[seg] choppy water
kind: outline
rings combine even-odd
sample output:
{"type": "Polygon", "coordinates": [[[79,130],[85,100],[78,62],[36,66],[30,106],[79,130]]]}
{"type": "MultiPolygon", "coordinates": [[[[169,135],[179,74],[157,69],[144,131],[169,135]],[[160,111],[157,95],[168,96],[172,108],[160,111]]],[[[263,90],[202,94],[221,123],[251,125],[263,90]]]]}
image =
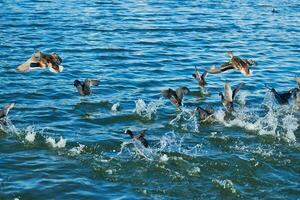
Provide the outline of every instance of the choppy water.
{"type": "Polygon", "coordinates": [[[1,78],[0,106],[10,102],[17,102],[9,117],[10,126],[2,128],[0,135],[0,199],[146,199],[192,199],[263,199],[296,199],[300,197],[299,111],[291,106],[278,107],[264,87],[266,83],[282,90],[295,87],[294,75],[300,75],[300,1],[236,1],[232,2],[214,1],[81,1],[25,1],[0,1],[0,70],[1,78]],[[236,71],[207,77],[209,97],[199,97],[199,88],[191,75],[196,64],[201,69],[220,64],[229,58],[224,54],[228,49],[243,57],[256,59],[258,65],[253,67],[254,75],[246,78],[236,71]],[[22,74],[15,71],[16,66],[25,61],[36,48],[48,53],[56,51],[63,59],[64,73],[54,74],[46,70],[22,74]],[[235,85],[241,82],[247,83],[239,95],[240,105],[233,117],[224,116],[218,95],[226,80],[235,85]],[[181,86],[188,86],[193,92],[185,98],[183,111],[178,111],[166,100],[161,98],[159,91],[167,87],[175,88],[181,86]],[[95,78],[101,81],[100,86],[94,88],[92,96],[80,98],[72,84],[75,78],[95,78]],[[206,106],[210,102],[216,110],[217,123],[211,124],[198,124],[193,112],[196,105],[206,106]],[[146,129],[151,148],[146,150],[122,133],[127,127],[137,131],[146,129]],[[111,111],[113,104],[119,104],[118,111],[111,111]],[[270,11],[274,6],[279,12],[274,14],[270,11]]]}

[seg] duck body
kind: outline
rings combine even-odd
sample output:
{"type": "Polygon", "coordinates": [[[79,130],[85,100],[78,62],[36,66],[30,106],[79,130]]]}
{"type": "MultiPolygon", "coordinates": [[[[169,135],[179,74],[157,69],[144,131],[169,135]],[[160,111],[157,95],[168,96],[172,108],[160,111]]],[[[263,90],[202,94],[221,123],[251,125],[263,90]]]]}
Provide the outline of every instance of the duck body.
{"type": "Polygon", "coordinates": [[[77,89],[80,95],[83,96],[90,95],[91,93],[91,87],[93,86],[97,86],[99,85],[99,81],[95,80],[87,79],[84,80],[86,81],[82,81],[76,80],[74,81],[74,85],[77,89]]]}
{"type": "Polygon", "coordinates": [[[170,88],[166,90],[162,90],[161,92],[163,96],[169,99],[170,99],[171,102],[177,107],[178,107],[182,106],[182,102],[184,95],[185,95],[191,91],[186,87],[179,87],[181,88],[177,88],[175,92],[174,90],[170,88]]]}
{"type": "Polygon", "coordinates": [[[35,51],[31,58],[29,58],[26,62],[22,64],[17,67],[17,71],[22,72],[26,72],[35,69],[43,69],[47,67],[48,67],[51,72],[58,73],[63,71],[63,66],[61,65],[62,61],[61,57],[57,54],[55,53],[49,54],[45,54],[40,51],[36,50],[38,51],[35,51]]]}
{"type": "Polygon", "coordinates": [[[133,139],[140,142],[143,146],[147,148],[149,147],[149,143],[148,142],[145,138],[145,130],[141,131],[141,133],[137,135],[134,135],[132,131],[130,130],[126,130],[125,133],[126,134],[128,135],[133,139]]]}
{"type": "Polygon", "coordinates": [[[241,83],[232,91],[230,84],[228,83],[229,82],[225,83],[224,89],[225,95],[223,93],[219,93],[220,98],[221,96],[221,101],[225,109],[229,112],[235,111],[234,110],[234,99],[238,92],[245,84],[243,83],[241,83]]]}

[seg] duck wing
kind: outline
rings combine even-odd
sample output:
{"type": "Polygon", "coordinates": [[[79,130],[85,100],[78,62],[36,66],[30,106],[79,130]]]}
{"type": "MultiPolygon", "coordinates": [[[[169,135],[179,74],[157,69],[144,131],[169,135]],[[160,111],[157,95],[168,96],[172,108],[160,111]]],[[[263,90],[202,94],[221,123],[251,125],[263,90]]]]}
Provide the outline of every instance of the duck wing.
{"type": "Polygon", "coordinates": [[[161,90],[161,94],[165,97],[171,100],[171,102],[175,104],[175,105],[179,105],[178,97],[176,93],[177,92],[173,90],[169,88],[170,89],[165,90],[161,90]]]}
{"type": "Polygon", "coordinates": [[[229,70],[234,69],[234,68],[231,62],[227,62],[223,64],[218,68],[214,66],[212,67],[208,70],[206,71],[211,74],[216,74],[224,72],[229,70]]]}
{"type": "Polygon", "coordinates": [[[2,118],[8,115],[9,111],[14,107],[15,103],[12,103],[7,105],[1,110],[0,111],[0,118],[2,118]]]}
{"type": "Polygon", "coordinates": [[[226,97],[224,97],[226,101],[231,102],[233,101],[233,92],[231,88],[230,83],[226,82],[224,86],[225,96],[226,97]]]}
{"type": "Polygon", "coordinates": [[[232,96],[233,94],[232,98],[234,99],[236,95],[239,91],[245,84],[246,83],[240,83],[233,91],[233,92],[232,96]]]}

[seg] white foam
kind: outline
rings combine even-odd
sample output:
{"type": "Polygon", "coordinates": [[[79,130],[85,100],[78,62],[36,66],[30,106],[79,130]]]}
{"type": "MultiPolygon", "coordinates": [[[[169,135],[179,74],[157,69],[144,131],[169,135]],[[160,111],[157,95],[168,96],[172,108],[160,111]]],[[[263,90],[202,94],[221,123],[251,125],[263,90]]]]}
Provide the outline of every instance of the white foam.
{"type": "Polygon", "coordinates": [[[120,104],[118,103],[117,103],[113,104],[113,106],[111,108],[112,113],[113,112],[117,112],[119,108],[120,104]]]}
{"type": "Polygon", "coordinates": [[[46,140],[46,143],[48,143],[54,148],[64,148],[66,144],[66,139],[63,139],[61,135],[59,142],[58,140],[57,144],[55,141],[55,139],[54,139],[50,137],[49,136],[46,140]]]}
{"type": "Polygon", "coordinates": [[[69,150],[72,154],[78,155],[84,150],[85,146],[86,145],[79,144],[79,146],[75,147],[73,147],[73,148],[69,150]]]}
{"type": "Polygon", "coordinates": [[[160,107],[164,105],[162,98],[161,98],[158,100],[150,102],[148,105],[141,99],[137,99],[139,100],[135,101],[136,106],[134,110],[132,111],[143,117],[145,117],[149,119],[152,119],[152,117],[157,111],[160,107]]]}
{"type": "Polygon", "coordinates": [[[29,132],[28,131],[25,137],[25,141],[26,140],[31,143],[33,143],[35,140],[36,133],[33,131],[29,132]]]}
{"type": "Polygon", "coordinates": [[[222,180],[214,179],[213,182],[217,184],[223,188],[229,190],[233,193],[236,193],[236,188],[235,190],[234,185],[232,181],[228,179],[222,180]]]}
{"type": "Polygon", "coordinates": [[[164,154],[160,157],[160,161],[163,162],[167,162],[169,159],[167,155],[165,154],[164,154]]]}

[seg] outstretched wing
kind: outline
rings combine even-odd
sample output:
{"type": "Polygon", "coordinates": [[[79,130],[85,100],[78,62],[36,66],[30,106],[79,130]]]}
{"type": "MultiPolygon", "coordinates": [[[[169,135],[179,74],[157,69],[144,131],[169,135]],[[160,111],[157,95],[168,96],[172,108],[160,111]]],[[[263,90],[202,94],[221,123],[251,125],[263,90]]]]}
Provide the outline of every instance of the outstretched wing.
{"type": "Polygon", "coordinates": [[[300,88],[300,77],[298,77],[300,76],[296,77],[296,81],[298,85],[299,90],[300,88]]]}
{"type": "Polygon", "coordinates": [[[228,63],[225,63],[218,68],[214,66],[212,67],[208,70],[206,71],[211,74],[216,74],[221,73],[225,71],[227,71],[235,68],[233,66],[230,62],[226,62],[228,63]]]}
{"type": "Polygon", "coordinates": [[[169,88],[170,89],[165,90],[161,90],[161,94],[165,97],[171,100],[171,102],[175,104],[175,105],[179,104],[178,100],[177,99],[177,95],[175,91],[169,88]]]}
{"type": "Polygon", "coordinates": [[[191,91],[186,87],[181,87],[177,89],[176,90],[176,94],[178,98],[178,99],[182,100],[184,96],[185,95],[189,92],[191,91]]]}
{"type": "Polygon", "coordinates": [[[14,107],[15,103],[12,103],[7,105],[1,110],[0,111],[0,118],[2,118],[6,116],[7,116],[7,115],[12,108],[14,107]]]}
{"type": "Polygon", "coordinates": [[[227,81],[224,86],[225,95],[225,99],[230,102],[234,101],[233,100],[233,93],[230,85],[227,81]]]}
{"type": "Polygon", "coordinates": [[[200,81],[201,80],[201,76],[196,66],[195,65],[195,70],[193,76],[196,80],[200,81]]]}
{"type": "Polygon", "coordinates": [[[85,81],[85,85],[90,86],[88,87],[94,86],[98,86],[99,85],[99,81],[98,80],[86,79],[85,81]]]}
{"type": "Polygon", "coordinates": [[[232,99],[234,99],[236,95],[239,91],[245,84],[246,83],[240,83],[233,91],[233,92],[232,96],[233,94],[232,99]]]}

